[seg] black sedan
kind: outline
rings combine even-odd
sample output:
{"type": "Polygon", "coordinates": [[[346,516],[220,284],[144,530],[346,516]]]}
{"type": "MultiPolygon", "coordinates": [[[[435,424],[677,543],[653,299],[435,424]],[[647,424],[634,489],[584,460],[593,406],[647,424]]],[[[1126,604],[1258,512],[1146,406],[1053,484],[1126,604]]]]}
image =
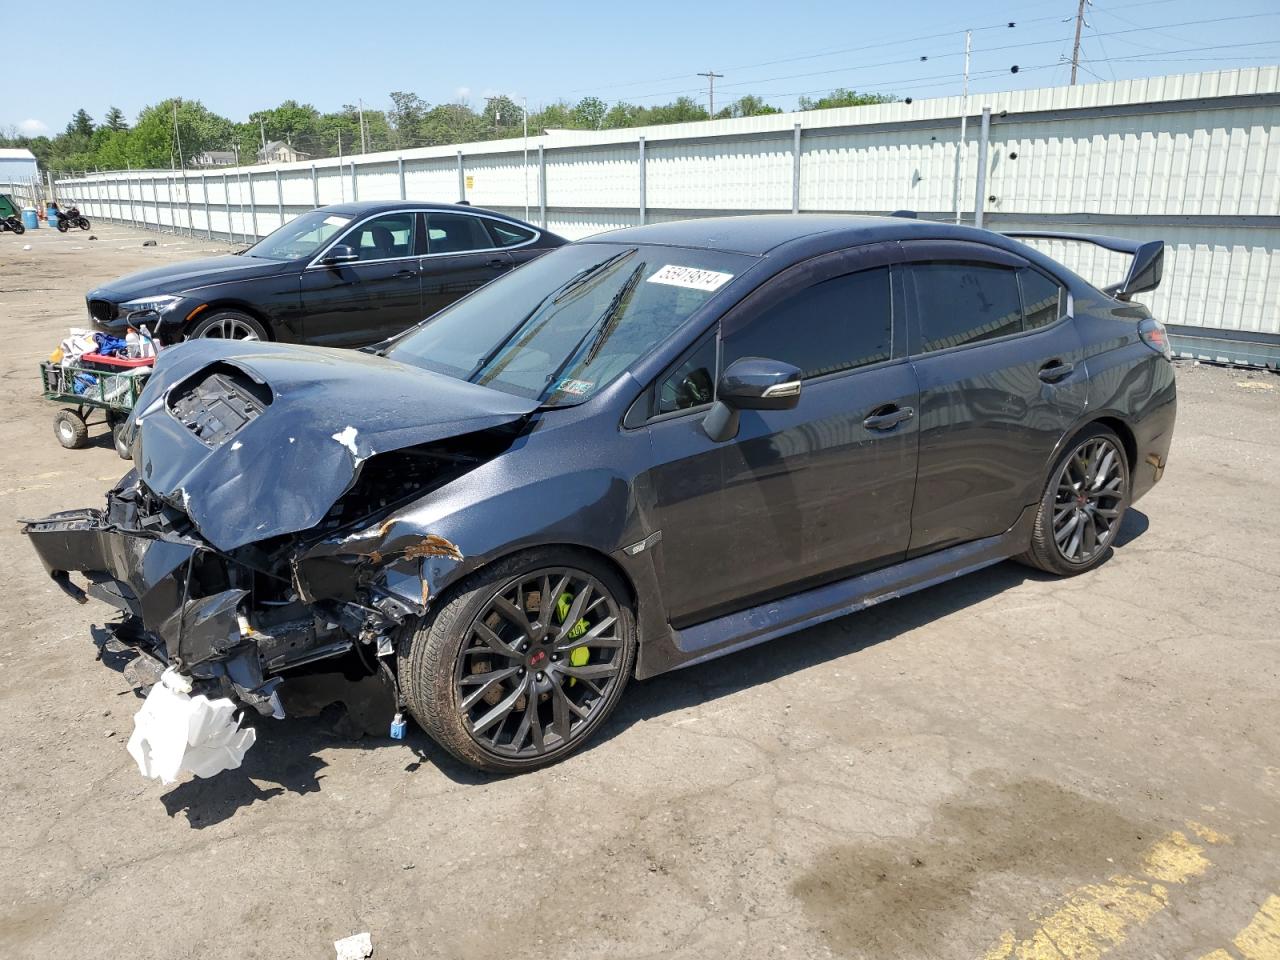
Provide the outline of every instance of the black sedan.
{"type": "Polygon", "coordinates": [[[1102,291],[1026,244],[974,228],[887,218],[766,216],[670,223],[627,229],[569,245],[490,285],[370,354],[275,344],[189,343],[164,352],[126,430],[137,466],[108,495],[106,509],[59,514],[24,528],[53,579],[83,601],[67,571],[85,571],[90,593],[124,612],[120,634],[156,676],[165,665],[180,684],[279,713],[275,690],[299,666],[338,655],[394,678],[401,701],[434,739],[466,763],[492,770],[527,770],[565,757],[600,728],[632,676],[642,678],[723,655],[1013,557],[1060,577],[1088,572],[1112,551],[1127,507],[1151,490],[1164,471],[1176,417],[1175,378],[1163,327],[1132,297],[1159,284],[1164,244],[1075,236],[1132,256],[1125,279],[1102,291]]]}
{"type": "Polygon", "coordinates": [[[404,330],[506,272],[565,243],[564,239],[530,224],[486,210],[461,205],[402,202],[349,203],[321,208],[299,216],[241,253],[172,264],[121,277],[86,294],[89,315],[96,328],[122,337],[129,326],[146,326],[164,344],[199,338],[267,340],[353,348],[383,340],[404,330]]]}

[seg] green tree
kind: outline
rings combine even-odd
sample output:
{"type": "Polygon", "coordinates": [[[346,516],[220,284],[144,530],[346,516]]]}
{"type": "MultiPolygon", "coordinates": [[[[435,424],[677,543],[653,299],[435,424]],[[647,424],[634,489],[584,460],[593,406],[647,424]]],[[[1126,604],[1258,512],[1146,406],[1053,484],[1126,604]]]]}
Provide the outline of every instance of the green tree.
{"type": "Polygon", "coordinates": [[[747,117],[781,113],[780,109],[765,102],[762,98],[752,95],[745,95],[727,106],[715,115],[718,119],[747,117]]]}
{"type": "Polygon", "coordinates": [[[395,91],[390,94],[392,109],[386,113],[396,140],[396,145],[402,147],[419,146],[425,138],[426,118],[431,108],[429,104],[413,92],[395,91]]]}
{"type": "Polygon", "coordinates": [[[301,142],[314,139],[320,114],[311,104],[300,104],[295,100],[289,99],[275,107],[250,113],[249,122],[258,125],[260,137],[264,134],[267,142],[280,140],[295,146],[301,142]]]}
{"type": "Polygon", "coordinates": [[[226,149],[231,140],[235,128],[231,121],[210,111],[199,100],[179,100],[169,99],[143,109],[128,137],[128,155],[133,167],[160,168],[187,164],[194,157],[210,149],[226,149]],[[181,156],[176,151],[180,140],[181,156]],[[175,129],[175,104],[176,108],[176,134],[175,129]]]}
{"type": "Polygon", "coordinates": [[[65,131],[66,135],[82,138],[87,141],[92,135],[95,129],[95,124],[91,117],[84,109],[79,108],[67,126],[65,131]]]}
{"type": "Polygon", "coordinates": [[[894,102],[897,98],[891,95],[859,93],[847,88],[837,88],[826,95],[816,100],[806,97],[799,97],[799,110],[809,110],[870,105],[894,102]]]}
{"type": "Polygon", "coordinates": [[[112,106],[108,108],[104,118],[102,127],[115,131],[123,131],[128,129],[128,125],[123,112],[118,107],[112,106]]]}
{"type": "Polygon", "coordinates": [[[487,98],[485,107],[481,116],[486,135],[498,138],[510,137],[521,134],[523,129],[523,108],[505,94],[487,98]]]}
{"type": "Polygon", "coordinates": [[[607,105],[597,97],[591,96],[582,99],[572,108],[571,117],[573,127],[580,129],[601,130],[608,111],[607,105]]]}

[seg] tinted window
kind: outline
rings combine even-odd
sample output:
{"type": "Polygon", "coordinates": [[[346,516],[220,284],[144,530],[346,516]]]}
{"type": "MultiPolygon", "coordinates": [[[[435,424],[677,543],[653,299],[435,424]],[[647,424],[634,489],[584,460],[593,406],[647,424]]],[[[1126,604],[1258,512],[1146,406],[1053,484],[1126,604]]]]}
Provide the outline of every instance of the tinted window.
{"type": "Polygon", "coordinates": [[[1025,319],[1025,329],[1033,329],[1054,323],[1063,313],[1064,303],[1063,290],[1058,283],[1036,270],[1026,269],[1019,271],[1025,319]]]}
{"type": "Polygon", "coordinates": [[[492,248],[494,243],[479,218],[469,215],[449,213],[427,213],[429,252],[433,254],[463,252],[467,251],[492,248]]]}
{"type": "Polygon", "coordinates": [[[499,247],[507,247],[522,244],[535,238],[534,232],[512,224],[486,219],[485,224],[493,238],[494,244],[499,247]]]}
{"type": "Polygon", "coordinates": [[[713,401],[716,363],[716,341],[714,336],[707,338],[659,382],[655,412],[660,414],[707,404],[713,401]]]}
{"type": "Polygon", "coordinates": [[[842,371],[891,358],[892,318],[889,271],[886,267],[830,279],[801,291],[762,313],[743,329],[725,340],[725,365],[745,356],[761,357],[795,364],[807,378],[842,371]]]}
{"type": "Polygon", "coordinates": [[[917,300],[922,352],[935,351],[1019,332],[1022,328],[1022,309],[1017,277],[1014,270],[986,265],[961,263],[929,263],[912,266],[917,300]]]}
{"type": "Polygon", "coordinates": [[[414,224],[415,215],[411,213],[397,213],[377,217],[360,225],[343,238],[343,242],[351,247],[361,260],[374,260],[413,256],[414,224]]]}

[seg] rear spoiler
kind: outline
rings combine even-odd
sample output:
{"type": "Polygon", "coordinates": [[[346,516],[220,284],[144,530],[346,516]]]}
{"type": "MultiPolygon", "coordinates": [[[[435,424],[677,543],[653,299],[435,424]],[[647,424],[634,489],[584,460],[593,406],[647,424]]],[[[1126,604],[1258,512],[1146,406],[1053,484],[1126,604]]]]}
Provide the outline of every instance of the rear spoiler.
{"type": "Polygon", "coordinates": [[[1114,252],[1129,254],[1132,258],[1127,276],[1122,282],[1105,287],[1104,292],[1126,302],[1135,294],[1156,289],[1161,281],[1163,269],[1164,241],[1160,240],[1143,242],[1120,238],[1096,235],[1052,232],[1048,231],[1019,231],[1002,234],[1015,239],[1047,239],[1089,243],[1114,252]]]}

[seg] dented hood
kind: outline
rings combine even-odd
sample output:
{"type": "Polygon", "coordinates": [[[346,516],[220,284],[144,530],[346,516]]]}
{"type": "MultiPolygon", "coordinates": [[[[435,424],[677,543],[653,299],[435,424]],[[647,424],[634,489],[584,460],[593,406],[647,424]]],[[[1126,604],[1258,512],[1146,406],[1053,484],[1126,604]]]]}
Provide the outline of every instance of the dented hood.
{"type": "Polygon", "coordinates": [[[144,484],[157,496],[185,510],[203,537],[220,550],[312,528],[353,484],[363,461],[377,454],[512,423],[534,411],[538,403],[380,357],[347,350],[216,340],[196,340],[164,350],[137,404],[130,426],[134,459],[144,484]],[[206,429],[204,438],[174,413],[178,403],[190,422],[193,404],[206,424],[238,423],[240,418],[191,398],[192,387],[217,370],[265,387],[260,411],[232,429],[206,429]]]}

